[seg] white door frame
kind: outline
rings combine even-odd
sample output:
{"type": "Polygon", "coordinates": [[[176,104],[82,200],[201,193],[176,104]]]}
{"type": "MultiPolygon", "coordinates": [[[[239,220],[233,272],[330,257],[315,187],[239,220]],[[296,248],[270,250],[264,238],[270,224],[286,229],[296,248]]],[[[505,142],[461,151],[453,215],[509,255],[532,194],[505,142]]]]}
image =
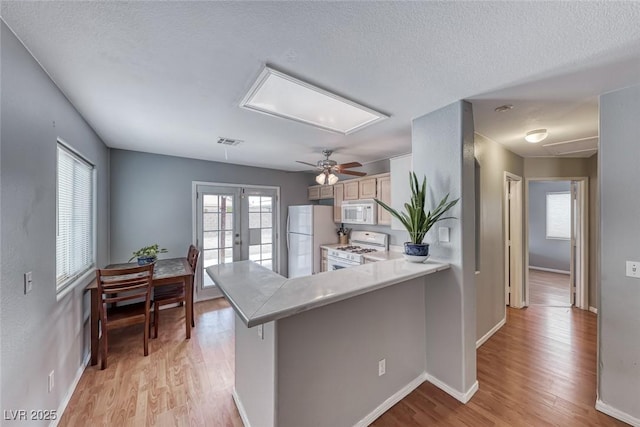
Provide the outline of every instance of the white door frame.
{"type": "Polygon", "coordinates": [[[503,184],[504,234],[503,238],[504,242],[504,263],[505,299],[504,304],[506,313],[506,305],[516,308],[522,308],[525,304],[523,296],[523,226],[522,222],[523,214],[522,203],[523,197],[523,178],[517,175],[505,171],[503,184]]]}
{"type": "MultiPolygon", "coordinates": [[[[281,249],[280,246],[280,217],[281,207],[280,186],[253,185],[249,184],[236,184],[216,182],[198,181],[192,181],[192,241],[202,253],[201,242],[198,242],[198,237],[197,222],[198,210],[197,195],[199,186],[216,186],[221,187],[244,188],[275,190],[276,194],[276,202],[274,205],[275,212],[274,217],[275,222],[274,227],[275,233],[274,244],[273,271],[279,274],[280,270],[281,249]]],[[[195,274],[193,287],[196,291],[196,301],[211,299],[211,297],[202,297],[198,295],[198,290],[201,286],[202,278],[200,274],[195,274]]]]}
{"type": "Polygon", "coordinates": [[[588,310],[588,267],[589,263],[588,256],[589,252],[588,247],[589,236],[588,217],[589,212],[588,207],[588,177],[533,177],[525,179],[525,206],[527,207],[524,212],[525,220],[524,246],[525,252],[525,305],[529,306],[529,208],[529,183],[533,181],[569,181],[577,183],[576,200],[576,207],[578,208],[577,219],[577,223],[572,231],[571,248],[572,253],[571,270],[571,279],[575,278],[575,306],[581,309],[588,310]]]}

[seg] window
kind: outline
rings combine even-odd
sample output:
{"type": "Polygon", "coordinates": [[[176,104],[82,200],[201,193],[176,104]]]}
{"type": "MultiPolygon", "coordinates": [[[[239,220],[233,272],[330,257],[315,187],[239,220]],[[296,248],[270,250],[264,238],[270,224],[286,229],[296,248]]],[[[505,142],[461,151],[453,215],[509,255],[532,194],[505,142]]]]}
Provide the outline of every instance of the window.
{"type": "Polygon", "coordinates": [[[57,148],[57,224],[56,247],[56,287],[58,292],[66,288],[95,266],[95,255],[94,242],[95,238],[94,203],[94,166],[64,145],[59,142],[57,148]]]}
{"type": "Polygon", "coordinates": [[[546,217],[546,239],[570,239],[571,235],[571,197],[570,192],[555,192],[553,193],[547,193],[546,217]]]}

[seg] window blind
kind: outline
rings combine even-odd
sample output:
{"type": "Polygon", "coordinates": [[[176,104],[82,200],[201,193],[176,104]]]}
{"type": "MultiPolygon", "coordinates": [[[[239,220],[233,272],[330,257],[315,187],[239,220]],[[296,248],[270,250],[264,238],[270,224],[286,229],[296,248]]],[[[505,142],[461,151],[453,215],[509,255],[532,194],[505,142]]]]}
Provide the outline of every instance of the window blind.
{"type": "Polygon", "coordinates": [[[546,237],[549,239],[571,239],[571,197],[570,192],[559,192],[557,193],[547,193],[547,204],[546,211],[547,215],[546,222],[546,237]]]}
{"type": "Polygon", "coordinates": [[[94,249],[93,178],[93,166],[58,142],[57,157],[57,228],[56,251],[56,280],[57,292],[63,289],[95,265],[94,249]]]}

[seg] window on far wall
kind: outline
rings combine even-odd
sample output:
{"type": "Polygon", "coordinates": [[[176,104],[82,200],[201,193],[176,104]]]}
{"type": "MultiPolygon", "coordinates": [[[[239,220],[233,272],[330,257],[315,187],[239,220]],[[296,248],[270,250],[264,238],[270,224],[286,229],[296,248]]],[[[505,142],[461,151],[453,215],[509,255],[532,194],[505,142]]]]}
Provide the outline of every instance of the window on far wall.
{"type": "Polygon", "coordinates": [[[546,194],[546,239],[558,239],[569,240],[571,236],[571,196],[570,192],[555,192],[546,194]]]}
{"type": "Polygon", "coordinates": [[[56,255],[56,287],[58,292],[68,287],[95,266],[94,178],[94,166],[62,143],[58,142],[57,149],[57,216],[56,255]]]}

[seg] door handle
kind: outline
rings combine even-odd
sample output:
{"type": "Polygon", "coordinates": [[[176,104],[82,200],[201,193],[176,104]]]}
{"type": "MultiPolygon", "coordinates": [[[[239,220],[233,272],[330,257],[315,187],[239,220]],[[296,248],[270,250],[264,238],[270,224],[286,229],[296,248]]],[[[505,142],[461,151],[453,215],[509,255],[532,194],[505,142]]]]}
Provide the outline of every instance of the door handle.
{"type": "Polygon", "coordinates": [[[243,242],[240,240],[238,240],[234,242],[236,245],[239,245],[243,242]]]}

